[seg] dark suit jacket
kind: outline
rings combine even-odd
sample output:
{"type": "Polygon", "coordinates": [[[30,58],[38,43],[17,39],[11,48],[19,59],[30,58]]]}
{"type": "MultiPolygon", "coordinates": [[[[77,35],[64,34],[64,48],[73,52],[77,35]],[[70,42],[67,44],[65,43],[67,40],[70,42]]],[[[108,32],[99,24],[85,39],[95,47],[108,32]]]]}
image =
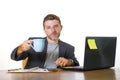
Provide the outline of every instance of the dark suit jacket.
{"type": "MultiPolygon", "coordinates": [[[[35,67],[39,67],[43,68],[44,67],[45,59],[46,59],[47,45],[48,43],[46,37],[45,39],[45,47],[43,51],[44,52],[36,52],[31,48],[30,50],[26,51],[21,54],[18,55],[17,52],[18,47],[17,47],[12,51],[11,58],[12,59],[17,61],[25,59],[27,57],[28,57],[28,61],[25,67],[26,69],[35,67]]],[[[74,47],[71,45],[59,40],[59,57],[64,57],[68,59],[72,59],[74,61],[74,65],[77,66],[79,65],[79,63],[75,57],[74,52],[74,47]]]]}

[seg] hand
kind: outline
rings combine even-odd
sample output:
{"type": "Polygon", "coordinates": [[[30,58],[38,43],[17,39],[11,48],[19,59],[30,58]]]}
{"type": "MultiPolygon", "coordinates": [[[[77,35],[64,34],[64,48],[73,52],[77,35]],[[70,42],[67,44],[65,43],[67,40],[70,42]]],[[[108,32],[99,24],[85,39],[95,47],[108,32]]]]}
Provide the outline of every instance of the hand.
{"type": "Polygon", "coordinates": [[[56,65],[61,67],[73,65],[74,63],[70,61],[72,60],[68,59],[67,59],[63,57],[59,57],[61,58],[58,58],[55,62],[56,65]]]}
{"type": "Polygon", "coordinates": [[[18,47],[17,54],[19,54],[30,49],[31,48],[32,40],[26,40],[18,47]]]}

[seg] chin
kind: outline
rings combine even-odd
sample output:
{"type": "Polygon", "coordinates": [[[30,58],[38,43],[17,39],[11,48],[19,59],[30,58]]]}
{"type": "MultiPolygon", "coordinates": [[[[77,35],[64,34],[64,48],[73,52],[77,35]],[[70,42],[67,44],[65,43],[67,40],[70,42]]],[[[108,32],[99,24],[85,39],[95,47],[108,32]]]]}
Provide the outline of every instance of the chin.
{"type": "Polygon", "coordinates": [[[52,37],[48,36],[49,39],[53,41],[57,41],[59,38],[60,37],[56,37],[54,36],[55,37],[50,36],[52,37]]]}
{"type": "Polygon", "coordinates": [[[52,38],[51,40],[55,41],[59,39],[57,38],[52,38]]]}

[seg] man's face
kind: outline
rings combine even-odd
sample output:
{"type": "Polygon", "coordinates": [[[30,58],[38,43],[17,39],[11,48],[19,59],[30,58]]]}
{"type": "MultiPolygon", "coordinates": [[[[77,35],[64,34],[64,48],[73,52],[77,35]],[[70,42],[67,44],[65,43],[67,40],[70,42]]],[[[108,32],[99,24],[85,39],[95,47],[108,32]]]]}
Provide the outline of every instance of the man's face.
{"type": "Polygon", "coordinates": [[[49,39],[55,41],[59,39],[60,33],[62,29],[62,27],[59,22],[58,20],[47,20],[46,22],[45,20],[44,26],[44,30],[46,34],[49,39]]]}

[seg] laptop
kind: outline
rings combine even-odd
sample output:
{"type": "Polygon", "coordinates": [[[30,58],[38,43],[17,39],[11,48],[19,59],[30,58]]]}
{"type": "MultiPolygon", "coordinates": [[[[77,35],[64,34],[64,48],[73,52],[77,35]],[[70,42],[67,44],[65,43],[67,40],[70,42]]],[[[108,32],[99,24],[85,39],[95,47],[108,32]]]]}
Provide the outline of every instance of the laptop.
{"type": "Polygon", "coordinates": [[[100,37],[92,36],[94,37],[87,36],[85,40],[85,45],[84,62],[83,66],[74,66],[62,67],[62,69],[67,70],[79,70],[77,71],[82,70],[80,71],[84,70],[88,70],[103,69],[113,67],[114,67],[115,63],[116,46],[117,38],[118,37],[100,37]]]}

